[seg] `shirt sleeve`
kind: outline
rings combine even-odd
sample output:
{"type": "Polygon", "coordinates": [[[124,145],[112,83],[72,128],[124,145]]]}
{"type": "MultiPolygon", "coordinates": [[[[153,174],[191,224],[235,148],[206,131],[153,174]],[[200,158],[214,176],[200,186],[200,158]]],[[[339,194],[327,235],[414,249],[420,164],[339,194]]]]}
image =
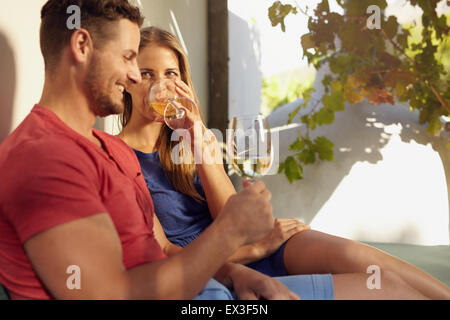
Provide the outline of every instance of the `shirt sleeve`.
{"type": "Polygon", "coordinates": [[[94,162],[84,150],[74,142],[47,142],[25,147],[13,154],[14,161],[10,161],[8,171],[9,183],[7,187],[8,199],[6,205],[7,218],[16,231],[22,243],[34,235],[59,225],[78,219],[106,212],[100,196],[100,189],[99,174],[94,162]]]}

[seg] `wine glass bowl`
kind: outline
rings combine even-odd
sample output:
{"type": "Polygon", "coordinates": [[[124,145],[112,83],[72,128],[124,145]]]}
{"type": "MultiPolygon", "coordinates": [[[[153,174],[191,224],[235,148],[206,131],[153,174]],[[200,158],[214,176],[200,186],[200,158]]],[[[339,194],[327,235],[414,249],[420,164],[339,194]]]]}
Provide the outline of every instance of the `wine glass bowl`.
{"type": "Polygon", "coordinates": [[[261,177],[267,173],[272,163],[272,149],[270,129],[266,118],[261,115],[255,116],[245,116],[232,118],[230,122],[227,140],[228,157],[230,161],[231,167],[235,173],[247,180],[253,180],[261,177]]]}
{"type": "Polygon", "coordinates": [[[186,115],[187,111],[195,112],[197,107],[195,102],[192,98],[176,96],[176,84],[170,79],[164,79],[153,84],[150,88],[147,99],[149,107],[155,112],[163,117],[167,126],[174,130],[183,128],[188,129],[189,122],[186,115]]]}

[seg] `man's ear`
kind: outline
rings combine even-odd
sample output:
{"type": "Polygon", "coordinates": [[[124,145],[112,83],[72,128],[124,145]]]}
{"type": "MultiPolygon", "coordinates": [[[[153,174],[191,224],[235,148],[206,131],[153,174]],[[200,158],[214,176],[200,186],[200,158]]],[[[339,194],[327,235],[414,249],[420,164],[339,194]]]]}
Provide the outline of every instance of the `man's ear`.
{"type": "Polygon", "coordinates": [[[71,37],[70,44],[70,51],[72,55],[76,62],[81,63],[88,61],[89,57],[93,51],[93,42],[91,37],[89,33],[86,29],[79,29],[75,30],[71,37]]]}

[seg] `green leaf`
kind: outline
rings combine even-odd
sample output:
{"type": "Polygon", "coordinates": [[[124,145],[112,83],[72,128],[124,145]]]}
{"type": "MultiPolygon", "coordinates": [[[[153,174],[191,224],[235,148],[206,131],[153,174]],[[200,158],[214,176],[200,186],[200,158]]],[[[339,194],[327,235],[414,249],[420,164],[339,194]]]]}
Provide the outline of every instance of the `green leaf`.
{"type": "Polygon", "coordinates": [[[301,165],[291,156],[290,156],[286,158],[284,165],[285,174],[291,184],[294,180],[301,180],[303,177],[303,169],[301,165]]]}
{"type": "Polygon", "coordinates": [[[316,118],[315,120],[314,113],[312,117],[309,117],[307,125],[308,125],[311,130],[315,130],[317,125],[316,118]]]}
{"type": "Polygon", "coordinates": [[[301,42],[303,50],[306,51],[306,50],[315,48],[315,42],[314,42],[310,33],[306,34],[301,37],[301,42]]]}
{"type": "Polygon", "coordinates": [[[301,118],[301,122],[305,124],[308,124],[309,122],[309,116],[306,114],[305,116],[304,114],[301,118]]]}
{"type": "Polygon", "coordinates": [[[326,74],[323,79],[322,82],[322,83],[325,88],[327,93],[328,93],[328,88],[333,80],[332,76],[330,74],[326,74]]]}
{"type": "Polygon", "coordinates": [[[392,39],[397,35],[399,25],[395,16],[390,16],[386,22],[384,23],[383,28],[389,38],[392,39]]]}
{"type": "Polygon", "coordinates": [[[315,163],[316,159],[315,152],[311,149],[305,149],[300,153],[299,153],[297,157],[299,161],[305,164],[311,164],[315,163]]]}
{"type": "Polygon", "coordinates": [[[408,37],[410,36],[410,32],[407,30],[403,30],[402,33],[398,34],[396,38],[397,45],[398,43],[402,49],[404,49],[408,47],[408,37]]]}
{"type": "Polygon", "coordinates": [[[279,23],[281,26],[282,31],[285,32],[286,29],[284,19],[285,21],[285,17],[291,13],[296,14],[297,12],[296,8],[290,5],[283,5],[280,1],[276,1],[269,9],[268,11],[269,19],[271,20],[272,26],[276,27],[279,23]]]}
{"type": "Polygon", "coordinates": [[[331,95],[327,95],[323,97],[322,102],[326,108],[327,108],[332,111],[337,112],[344,111],[345,109],[345,102],[343,94],[341,92],[333,91],[331,95]]]}
{"type": "Polygon", "coordinates": [[[407,89],[405,85],[399,82],[399,83],[396,84],[396,92],[398,97],[400,98],[406,93],[407,89]]]}
{"type": "MultiPolygon", "coordinates": [[[[350,20],[341,27],[338,34],[341,41],[343,51],[346,53],[351,53],[355,55],[364,57],[367,56],[374,44],[374,38],[371,37],[371,32],[362,30],[362,26],[360,22],[354,20],[350,20]]],[[[331,63],[330,66],[331,69],[331,63]]]]}
{"type": "MultiPolygon", "coordinates": [[[[430,109],[426,108],[422,108],[424,109],[420,109],[419,116],[419,124],[423,124],[429,121],[430,118],[432,113],[430,109]]],[[[414,103],[413,105],[412,103],[413,108],[416,108],[414,103]]]]}
{"type": "Polygon", "coordinates": [[[314,142],[316,151],[318,152],[318,155],[321,160],[333,161],[334,157],[333,151],[334,145],[332,142],[325,137],[321,136],[316,138],[314,142]]]}
{"type": "Polygon", "coordinates": [[[340,55],[340,56],[333,58],[332,57],[329,61],[330,70],[334,73],[339,74],[341,74],[345,73],[350,66],[351,61],[351,57],[348,55],[340,55]]]}
{"type": "Polygon", "coordinates": [[[335,115],[333,111],[329,108],[324,107],[315,114],[316,116],[315,121],[316,121],[318,125],[330,124],[334,122],[335,118],[335,115]]]}
{"type": "Polygon", "coordinates": [[[445,15],[441,15],[437,20],[436,25],[436,37],[439,39],[443,39],[443,35],[445,35],[448,27],[447,26],[447,19],[445,15]]]}
{"type": "Polygon", "coordinates": [[[348,14],[353,16],[356,15],[360,16],[366,14],[367,7],[370,5],[377,5],[382,10],[383,10],[387,7],[387,3],[386,0],[373,0],[369,1],[365,0],[347,0],[343,5],[344,8],[348,10],[348,14]]]}
{"type": "Polygon", "coordinates": [[[442,130],[442,123],[438,115],[434,115],[430,121],[429,120],[429,124],[427,128],[427,132],[434,135],[435,134],[436,134],[442,130]]]}
{"type": "Polygon", "coordinates": [[[330,11],[329,3],[328,0],[322,0],[322,2],[318,4],[316,9],[315,11],[316,15],[327,15],[330,11]]]}
{"type": "Polygon", "coordinates": [[[301,106],[299,106],[290,113],[289,114],[288,124],[291,124],[294,118],[298,113],[301,108],[301,106]]]}
{"type": "Polygon", "coordinates": [[[338,81],[332,81],[330,84],[333,91],[334,92],[341,92],[343,88],[342,82],[338,81]]]}
{"type": "Polygon", "coordinates": [[[285,163],[283,162],[279,164],[278,173],[278,174],[282,173],[285,169],[285,163]]]}
{"type": "Polygon", "coordinates": [[[303,139],[300,136],[299,138],[295,140],[295,142],[290,145],[289,149],[292,151],[298,151],[304,148],[305,147],[305,143],[303,139]]]}

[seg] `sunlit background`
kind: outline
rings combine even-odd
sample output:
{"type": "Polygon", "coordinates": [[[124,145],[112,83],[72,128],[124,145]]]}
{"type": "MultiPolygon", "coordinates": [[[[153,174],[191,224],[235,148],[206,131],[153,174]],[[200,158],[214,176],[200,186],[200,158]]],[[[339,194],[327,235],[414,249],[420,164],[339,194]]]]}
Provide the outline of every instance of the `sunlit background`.
{"type": "MultiPolygon", "coordinates": [[[[320,127],[315,134],[328,136],[335,145],[335,161],[315,164],[306,169],[304,180],[290,184],[284,175],[269,175],[263,179],[273,192],[274,214],[278,217],[297,217],[319,230],[357,240],[428,245],[449,245],[449,207],[450,153],[445,147],[449,140],[448,136],[431,136],[425,132],[425,127],[418,124],[418,114],[410,112],[407,105],[398,104],[394,107],[389,105],[373,106],[363,102],[337,115],[333,125],[320,127]]],[[[300,103],[302,89],[312,86],[321,92],[320,80],[326,70],[316,71],[305,63],[299,37],[307,32],[307,17],[301,13],[287,17],[285,34],[278,26],[273,28],[266,12],[275,0],[228,0],[229,37],[228,52],[229,56],[228,117],[246,113],[255,114],[262,112],[267,115],[272,128],[279,136],[279,161],[283,160],[289,153],[289,145],[294,141],[301,126],[298,122],[287,127],[288,114],[300,103]],[[283,101],[283,105],[273,106],[276,101],[283,101]]],[[[44,78],[44,68],[39,46],[40,9],[46,0],[26,1],[26,7],[15,0],[3,0],[0,15],[0,44],[2,76],[0,80],[1,124],[0,141],[20,124],[40,97],[44,78]]],[[[186,48],[192,68],[193,78],[204,114],[215,111],[214,105],[209,105],[207,0],[138,0],[146,18],[145,25],[157,25],[175,33],[186,48]]],[[[388,0],[387,15],[395,14],[400,22],[406,24],[419,24],[420,9],[415,9],[402,0],[388,0]]],[[[118,134],[117,124],[109,118],[99,122],[98,127],[112,134],[118,134]]],[[[310,15],[319,1],[297,1],[302,9],[308,4],[310,15]]],[[[450,10],[445,1],[441,1],[438,12],[448,14],[450,10]]],[[[336,10],[335,1],[330,1],[331,8],[336,10]]],[[[282,3],[296,3],[286,0],[282,3]]]]}

